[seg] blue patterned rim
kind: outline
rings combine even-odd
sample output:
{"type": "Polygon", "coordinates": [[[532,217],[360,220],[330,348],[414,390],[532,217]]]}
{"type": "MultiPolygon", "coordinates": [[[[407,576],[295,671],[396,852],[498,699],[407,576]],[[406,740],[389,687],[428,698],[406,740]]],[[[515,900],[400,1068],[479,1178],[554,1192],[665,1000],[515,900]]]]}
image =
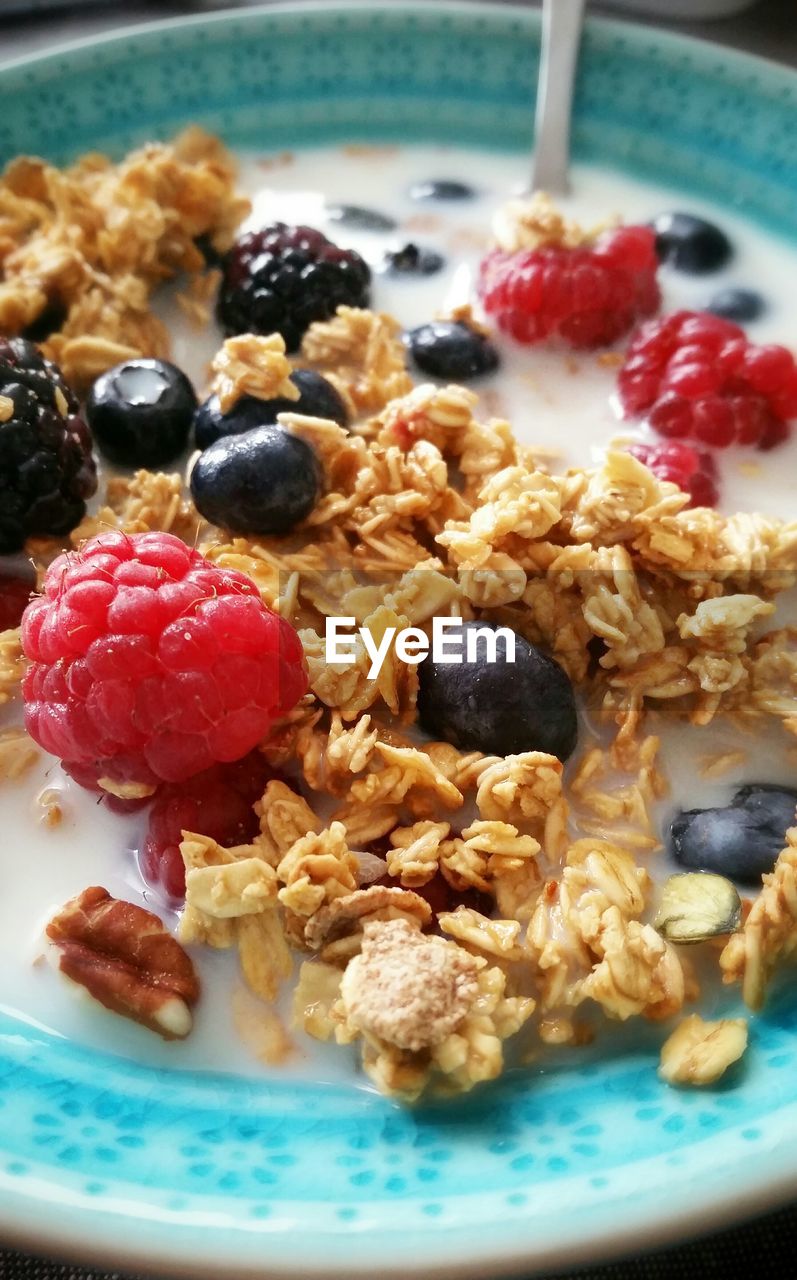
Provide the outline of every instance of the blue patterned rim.
{"type": "MultiPolygon", "coordinates": [[[[513,1078],[460,1103],[409,1113],[362,1089],[153,1069],[83,1048],[0,1011],[0,1221],[6,1237],[132,1266],[152,1265],[199,1275],[338,1276],[474,1275],[559,1266],[742,1215],[797,1190],[797,1059],[793,1004],[785,995],[752,1024],[752,1053],[735,1085],[690,1093],[668,1090],[656,1079],[657,1036],[617,1054],[554,1073],[513,1078]]],[[[423,3],[419,6],[277,7],[158,24],[64,49],[0,69],[0,159],[31,150],[61,162],[89,148],[120,151],[197,119],[236,145],[266,148],[348,140],[440,141],[497,149],[527,148],[539,42],[538,16],[512,7],[423,3]]],[[[797,224],[791,129],[797,112],[797,75],[765,62],[619,23],[595,22],[589,25],[579,83],[574,139],[579,158],[620,168],[741,208],[764,225],[794,236],[797,224]]]]}

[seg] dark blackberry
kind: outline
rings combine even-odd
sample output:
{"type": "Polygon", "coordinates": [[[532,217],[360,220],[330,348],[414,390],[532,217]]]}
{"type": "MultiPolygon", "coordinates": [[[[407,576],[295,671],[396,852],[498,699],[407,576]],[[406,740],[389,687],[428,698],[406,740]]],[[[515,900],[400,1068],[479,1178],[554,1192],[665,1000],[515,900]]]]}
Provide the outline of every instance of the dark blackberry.
{"type": "Polygon", "coordinates": [[[274,223],[262,229],[247,233],[240,238],[225,257],[217,311],[219,323],[228,335],[249,332],[265,334],[281,332],[289,351],[297,350],[304,333],[312,322],[331,318],[340,304],[363,308],[369,301],[370,268],[355,251],[338,247],[317,230],[309,227],[274,223]]]}
{"type": "Polygon", "coordinates": [[[202,451],[224,436],[245,432],[260,426],[277,423],[277,414],[286,412],[333,420],[343,427],[348,426],[348,414],[343,400],[331,383],[319,373],[311,370],[295,370],[289,377],[300,392],[298,401],[281,397],[265,400],[249,396],[242,396],[226,414],[221,413],[218,396],[214,394],[199,406],[194,417],[195,446],[202,451]]]}
{"type": "Polygon", "coordinates": [[[71,531],[85,515],[85,500],[97,491],[96,467],[91,450],[91,436],[78,411],[78,402],[56,365],[44,358],[33,344],[22,338],[0,339],[0,555],[21,550],[27,537],[34,535],[61,536],[71,531]]]}

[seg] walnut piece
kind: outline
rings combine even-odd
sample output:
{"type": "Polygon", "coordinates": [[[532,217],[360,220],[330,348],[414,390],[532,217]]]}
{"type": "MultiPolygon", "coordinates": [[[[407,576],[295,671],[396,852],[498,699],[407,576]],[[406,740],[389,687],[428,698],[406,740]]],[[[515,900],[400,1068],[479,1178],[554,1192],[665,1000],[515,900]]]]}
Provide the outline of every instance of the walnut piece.
{"type": "Polygon", "coordinates": [[[58,946],[60,972],[83,988],[107,1009],[138,1022],[166,1039],[185,1038],[192,1028],[191,1008],[197,1001],[201,990],[191,959],[157,916],[136,904],[112,898],[103,887],[89,887],[64,905],[50,920],[46,929],[47,937],[58,946]]]}
{"type": "Polygon", "coordinates": [[[684,1018],[663,1045],[661,1051],[659,1074],[668,1084],[709,1085],[715,1083],[729,1067],[743,1056],[748,1042],[748,1027],[745,1019],[724,1019],[714,1022],[704,1021],[697,1013],[684,1018]]]}

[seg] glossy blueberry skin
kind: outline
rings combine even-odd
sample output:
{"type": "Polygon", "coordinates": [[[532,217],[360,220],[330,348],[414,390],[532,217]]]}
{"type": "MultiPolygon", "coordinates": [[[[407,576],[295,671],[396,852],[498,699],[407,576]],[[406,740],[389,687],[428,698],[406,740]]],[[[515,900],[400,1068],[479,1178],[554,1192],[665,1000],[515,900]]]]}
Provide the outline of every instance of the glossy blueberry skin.
{"type": "Polygon", "coordinates": [[[500,360],[498,352],[490,340],[465,324],[449,321],[435,321],[410,330],[405,336],[405,341],[414,362],[422,372],[437,378],[462,382],[491,373],[498,367],[500,360]]]}
{"type": "Polygon", "coordinates": [[[180,369],[166,361],[142,358],[123,362],[100,376],[91,389],[86,404],[86,418],[99,449],[109,461],[122,466],[156,468],[172,461],[185,450],[197,403],[196,395],[190,381],[180,369]]]}
{"type": "Polygon", "coordinates": [[[202,451],[223,437],[248,431],[261,426],[276,423],[278,413],[291,412],[306,416],[330,419],[345,427],[349,424],[345,403],[330,382],[320,374],[311,370],[296,370],[289,377],[301,394],[296,401],[281,397],[265,400],[249,396],[241,397],[227,414],[222,414],[217,396],[213,395],[199,406],[194,417],[195,446],[202,451]]]}
{"type": "Polygon", "coordinates": [[[766,309],[766,304],[762,296],[754,290],[734,287],[728,287],[717,292],[708,303],[707,310],[726,319],[736,322],[749,322],[758,319],[766,309]]]}
{"type": "Polygon", "coordinates": [[[399,249],[386,253],[381,270],[393,277],[412,277],[433,275],[440,271],[445,266],[445,258],[436,250],[419,246],[413,243],[408,243],[399,249]]]}
{"type": "Polygon", "coordinates": [[[785,845],[785,831],[796,822],[797,790],[770,784],[750,784],[737,791],[729,806],[681,812],[672,822],[669,837],[670,849],[675,860],[685,867],[719,873],[747,885],[758,885],[762,875],[771,871],[778,855],[785,845]]]}
{"type": "MultiPolygon", "coordinates": [[[[482,637],[477,640],[477,661],[453,664],[434,662],[431,654],[419,664],[418,716],[426,732],[459,748],[504,756],[534,750],[552,754],[565,761],[575,748],[578,730],[575,700],[570,680],[558,663],[516,633],[514,663],[507,663],[503,644],[499,638],[496,662],[486,662],[486,642],[482,637]]],[[[486,623],[469,622],[462,624],[462,635],[475,629],[495,628],[486,623]]],[[[452,628],[446,635],[455,639],[460,632],[452,628]]]]}
{"type": "Polygon", "coordinates": [[[468,184],[455,180],[428,180],[413,184],[409,190],[410,198],[417,201],[457,201],[473,199],[477,194],[475,189],[468,184]]]}
{"type": "Polygon", "coordinates": [[[219,439],[201,454],[192,471],[190,485],[196,507],[208,521],[237,534],[269,535],[287,533],[311,512],[322,491],[322,470],[314,451],[302,440],[273,424],[219,439]]]}
{"type": "Polygon", "coordinates": [[[656,249],[660,260],[673,268],[695,276],[720,270],[731,258],[733,251],[730,241],[720,228],[702,218],[683,212],[666,212],[657,216],[652,223],[656,236],[656,249]]]}
{"type": "Polygon", "coordinates": [[[355,205],[345,204],[328,206],[327,212],[329,219],[340,226],[345,226],[357,230],[383,233],[395,230],[398,225],[394,218],[379,211],[355,205]]]}

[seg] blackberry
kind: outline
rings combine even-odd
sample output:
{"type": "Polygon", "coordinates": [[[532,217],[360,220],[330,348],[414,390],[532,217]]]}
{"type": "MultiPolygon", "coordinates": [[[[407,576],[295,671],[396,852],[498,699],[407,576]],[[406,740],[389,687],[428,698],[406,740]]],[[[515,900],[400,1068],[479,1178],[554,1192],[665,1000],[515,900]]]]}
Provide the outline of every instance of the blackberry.
{"type": "Polygon", "coordinates": [[[21,550],[27,537],[34,535],[61,536],[70,532],[84,516],[86,499],[96,491],[97,479],[90,434],[78,411],[78,401],[56,365],[45,358],[32,343],[22,338],[0,339],[0,554],[8,554],[21,550]]]}
{"type": "Polygon", "coordinates": [[[248,232],[237,241],[224,260],[223,277],[217,305],[217,317],[226,334],[280,332],[289,351],[297,350],[304,333],[312,322],[331,318],[340,304],[363,308],[369,302],[370,268],[355,251],[338,247],[316,229],[277,222],[257,231],[248,232]]]}

